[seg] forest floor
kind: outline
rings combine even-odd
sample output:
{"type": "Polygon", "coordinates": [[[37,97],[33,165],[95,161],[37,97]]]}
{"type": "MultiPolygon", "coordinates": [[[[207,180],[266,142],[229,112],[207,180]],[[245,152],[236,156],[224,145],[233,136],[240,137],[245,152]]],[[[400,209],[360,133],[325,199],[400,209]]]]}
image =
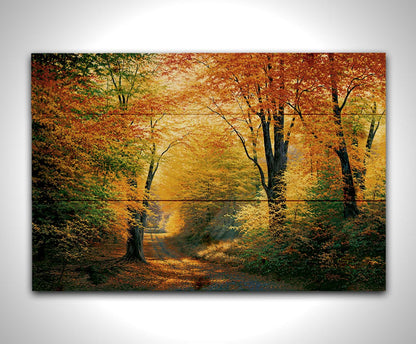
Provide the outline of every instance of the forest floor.
{"type": "MultiPolygon", "coordinates": [[[[226,264],[219,264],[193,258],[180,253],[167,238],[167,233],[153,232],[145,233],[144,248],[147,263],[139,262],[130,262],[120,259],[125,252],[125,245],[121,243],[111,244],[101,244],[93,249],[89,259],[85,259],[82,264],[67,266],[60,284],[56,284],[56,290],[85,291],[120,291],[125,290],[150,291],[279,291],[302,290],[301,286],[296,286],[282,281],[278,281],[268,276],[255,275],[243,272],[238,266],[230,266],[226,264]]],[[[54,274],[56,279],[59,273],[57,269],[54,274]]]]}

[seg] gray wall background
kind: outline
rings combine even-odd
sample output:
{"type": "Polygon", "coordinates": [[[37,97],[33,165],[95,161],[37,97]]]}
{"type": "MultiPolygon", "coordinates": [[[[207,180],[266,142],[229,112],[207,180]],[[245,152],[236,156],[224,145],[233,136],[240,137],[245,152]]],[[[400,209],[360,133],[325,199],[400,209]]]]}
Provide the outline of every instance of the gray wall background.
{"type": "Polygon", "coordinates": [[[0,3],[1,62],[0,67],[0,138],[1,142],[0,177],[1,188],[0,267],[0,343],[313,343],[416,343],[415,322],[415,207],[413,199],[415,191],[415,70],[415,2],[402,0],[390,1],[351,0],[347,1],[316,0],[276,1],[259,0],[233,1],[175,1],[107,0],[39,1],[5,0],[0,3]],[[31,214],[30,191],[31,152],[30,113],[30,54],[36,52],[105,52],[179,52],[183,51],[210,52],[222,51],[231,52],[259,51],[288,52],[308,51],[319,52],[386,52],[388,61],[388,284],[386,293],[300,293],[204,295],[178,294],[103,293],[43,294],[31,292],[31,246],[30,242],[31,214]]]}

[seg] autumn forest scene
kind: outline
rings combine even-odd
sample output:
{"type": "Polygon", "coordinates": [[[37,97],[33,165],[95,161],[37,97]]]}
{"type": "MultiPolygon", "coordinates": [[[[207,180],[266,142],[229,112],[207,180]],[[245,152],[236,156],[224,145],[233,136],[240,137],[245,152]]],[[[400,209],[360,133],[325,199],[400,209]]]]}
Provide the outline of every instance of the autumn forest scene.
{"type": "Polygon", "coordinates": [[[134,53],[58,54],[32,54],[31,65],[32,167],[32,290],[40,291],[383,291],[386,283],[386,57],[384,53],[214,53],[140,54],[134,53]]]}

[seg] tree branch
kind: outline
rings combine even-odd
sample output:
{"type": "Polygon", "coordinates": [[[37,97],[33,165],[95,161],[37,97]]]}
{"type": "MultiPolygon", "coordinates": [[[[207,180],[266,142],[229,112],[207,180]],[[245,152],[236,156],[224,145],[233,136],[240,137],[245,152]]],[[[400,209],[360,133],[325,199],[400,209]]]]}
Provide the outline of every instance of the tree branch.
{"type": "Polygon", "coordinates": [[[136,82],[136,77],[138,72],[138,68],[139,68],[138,64],[136,64],[136,69],[133,77],[132,78],[132,82],[129,92],[128,90],[127,99],[130,96],[134,88],[134,86],[136,82]]]}
{"type": "Polygon", "coordinates": [[[369,76],[373,74],[369,74],[367,75],[363,75],[360,77],[356,77],[351,80],[347,88],[347,92],[345,97],[340,107],[340,111],[342,111],[342,110],[346,104],[348,98],[352,91],[356,88],[362,85],[363,84],[357,84],[353,86],[352,86],[355,81],[362,81],[369,77],[369,76]]]}
{"type": "Polygon", "coordinates": [[[357,87],[361,86],[361,84],[356,84],[358,85],[354,85],[351,89],[347,89],[347,93],[344,99],[342,105],[339,107],[340,113],[346,104],[348,98],[352,91],[357,87]]]}
{"type": "Polygon", "coordinates": [[[157,119],[156,119],[153,125],[153,128],[156,126],[157,122],[161,120],[165,115],[165,113],[164,113],[157,119]]]}
{"type": "MultiPolygon", "coordinates": [[[[265,180],[264,172],[263,171],[256,158],[251,157],[248,151],[244,137],[242,135],[235,127],[225,116],[225,115],[220,112],[215,110],[208,106],[207,108],[214,113],[220,116],[232,129],[236,134],[240,140],[243,146],[245,153],[249,160],[250,160],[254,163],[258,170],[260,175],[262,185],[266,192],[268,189],[265,180]]],[[[214,103],[217,107],[218,107],[218,105],[214,103]]]]}
{"type": "MultiPolygon", "coordinates": [[[[292,104],[288,102],[287,103],[299,116],[303,125],[308,128],[308,129],[313,137],[318,140],[319,143],[323,144],[327,147],[329,148],[333,148],[332,145],[328,144],[325,144],[317,135],[314,131],[309,128],[308,127],[305,122],[304,118],[301,111],[292,104]]],[[[291,124],[291,128],[292,127],[293,121],[291,124]]]]}
{"type": "Polygon", "coordinates": [[[296,117],[294,117],[296,116],[292,117],[292,120],[287,133],[286,136],[285,145],[287,146],[289,143],[289,141],[291,133],[291,129],[293,128],[296,117]]]}
{"type": "Polygon", "coordinates": [[[158,169],[160,162],[160,161],[164,154],[168,152],[171,148],[180,143],[179,140],[179,139],[172,141],[168,146],[159,156],[156,162],[156,163],[152,176],[154,177],[155,174],[158,169]]]}

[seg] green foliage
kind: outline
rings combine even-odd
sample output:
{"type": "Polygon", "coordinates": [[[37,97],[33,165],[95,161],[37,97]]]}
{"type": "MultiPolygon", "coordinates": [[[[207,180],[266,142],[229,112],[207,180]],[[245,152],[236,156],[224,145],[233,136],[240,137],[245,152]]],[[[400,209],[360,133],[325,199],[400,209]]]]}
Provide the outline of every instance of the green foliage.
{"type": "Polygon", "coordinates": [[[290,220],[280,231],[277,238],[272,236],[268,227],[267,214],[267,207],[263,204],[254,205],[250,204],[242,208],[236,216],[238,221],[241,225],[242,235],[239,245],[238,255],[244,260],[245,269],[252,273],[271,274],[279,278],[293,278],[303,280],[305,290],[384,290],[385,286],[385,211],[384,204],[373,204],[362,207],[360,215],[352,220],[344,220],[332,225],[330,221],[324,221],[312,213],[309,217],[299,216],[297,221],[290,220]]]}
{"type": "Polygon", "coordinates": [[[332,164],[329,160],[324,163],[322,168],[317,172],[315,184],[310,189],[308,193],[308,198],[312,200],[307,205],[311,216],[318,219],[323,223],[333,226],[343,220],[343,204],[341,200],[343,200],[343,195],[342,188],[339,182],[340,175],[333,163],[332,164]]]}
{"type": "Polygon", "coordinates": [[[361,285],[365,288],[371,286],[378,290],[385,290],[386,249],[385,203],[377,204],[365,205],[360,215],[352,221],[345,225],[344,230],[350,237],[350,254],[354,259],[349,268],[349,271],[352,279],[357,285],[361,285]]]}
{"type": "Polygon", "coordinates": [[[187,202],[182,205],[180,211],[182,217],[184,221],[180,236],[184,238],[190,246],[206,245],[225,239],[233,238],[238,234],[234,228],[235,222],[234,215],[236,211],[235,206],[225,202],[187,202]]]}
{"type": "Polygon", "coordinates": [[[142,169],[140,162],[141,152],[141,147],[134,144],[130,146],[110,146],[105,150],[97,150],[91,153],[91,157],[92,165],[105,174],[114,174],[116,178],[122,175],[126,177],[138,176],[142,169]]]}
{"type": "Polygon", "coordinates": [[[86,254],[91,243],[100,239],[98,231],[84,220],[74,216],[73,220],[65,222],[59,226],[48,224],[33,224],[32,233],[33,276],[33,290],[41,290],[60,289],[63,276],[67,265],[78,261],[86,254]],[[53,266],[59,266],[60,274],[55,276],[50,275],[49,269],[53,266]]]}
{"type": "Polygon", "coordinates": [[[183,199],[202,200],[198,201],[181,203],[179,209],[183,222],[181,236],[192,246],[209,244],[221,240],[234,238],[239,234],[236,228],[235,214],[240,210],[241,202],[234,202],[233,200],[255,199],[256,191],[257,172],[252,164],[243,156],[238,142],[232,140],[236,139],[222,130],[227,128],[221,120],[217,124],[223,126],[219,133],[209,134],[205,131],[198,132],[198,136],[189,138],[193,144],[191,149],[184,149],[182,155],[172,164],[181,166],[181,168],[172,170],[172,178],[169,182],[169,187],[173,189],[179,189],[180,193],[169,197],[183,199]],[[218,200],[229,200],[223,202],[218,200]]]}
{"type": "Polygon", "coordinates": [[[56,226],[48,224],[33,224],[33,233],[32,237],[33,243],[33,251],[34,259],[46,257],[51,260],[54,260],[65,263],[79,259],[92,242],[100,239],[100,233],[93,227],[92,227],[84,220],[74,217],[73,221],[68,221],[60,226],[56,226]]]}

